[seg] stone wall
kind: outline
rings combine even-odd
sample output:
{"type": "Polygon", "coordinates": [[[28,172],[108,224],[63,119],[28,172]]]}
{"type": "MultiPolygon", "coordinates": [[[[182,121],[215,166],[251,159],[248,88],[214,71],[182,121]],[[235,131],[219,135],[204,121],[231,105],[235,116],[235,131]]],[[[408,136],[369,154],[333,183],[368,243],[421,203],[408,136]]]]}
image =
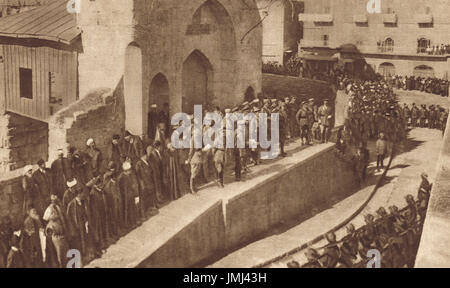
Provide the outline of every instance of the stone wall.
{"type": "Polygon", "coordinates": [[[22,172],[20,169],[15,171],[2,173],[0,176],[0,217],[9,216],[12,220],[16,230],[19,226],[22,222],[23,218],[23,192],[21,186],[22,172]]]}
{"type": "Polygon", "coordinates": [[[125,116],[123,98],[123,84],[122,80],[114,91],[107,89],[101,89],[91,93],[79,101],[60,111],[51,118],[49,122],[50,131],[49,136],[49,147],[50,161],[56,159],[58,149],[62,149],[67,153],[69,147],[74,147],[82,151],[86,149],[86,141],[90,138],[94,139],[98,148],[102,151],[104,163],[106,161],[111,141],[114,134],[122,135],[124,131],[125,116]]]}
{"type": "Polygon", "coordinates": [[[25,117],[12,113],[8,113],[0,116],[0,171],[5,172],[21,168],[29,164],[36,164],[39,159],[47,160],[48,156],[48,127],[47,123],[25,117]]]}
{"type": "MultiPolygon", "coordinates": [[[[212,259],[218,259],[238,248],[258,239],[266,233],[281,223],[305,218],[313,209],[323,207],[350,195],[356,190],[353,170],[350,165],[339,160],[335,155],[334,145],[324,149],[289,168],[278,168],[275,163],[273,169],[279,171],[257,185],[226,201],[221,201],[223,206],[216,203],[163,244],[137,266],[147,268],[164,267],[181,268],[207,264],[212,259]]],[[[121,263],[125,266],[129,263],[121,263]]]]}
{"type": "MultiPolygon", "coordinates": [[[[450,268],[450,254],[448,253],[450,240],[450,150],[450,131],[447,129],[444,136],[444,142],[438,163],[438,172],[431,192],[431,196],[423,229],[418,252],[416,258],[415,268],[450,268]]],[[[448,120],[447,127],[450,127],[450,117],[448,120]]]]}
{"type": "Polygon", "coordinates": [[[261,92],[261,78],[262,28],[256,24],[261,20],[254,1],[216,0],[205,1],[201,0],[180,1],[176,0],[159,1],[129,0],[85,1],[78,22],[83,31],[83,52],[79,56],[79,69],[80,97],[84,96],[99,88],[113,89],[118,81],[125,75],[125,79],[139,79],[139,81],[125,81],[125,93],[129,115],[127,126],[133,133],[142,136],[147,133],[147,114],[149,105],[158,102],[150,93],[152,80],[158,75],[163,75],[167,80],[170,94],[162,102],[169,102],[172,115],[181,111],[185,94],[183,86],[189,81],[183,80],[183,65],[192,53],[201,53],[212,67],[212,77],[208,77],[208,98],[211,105],[230,106],[242,101],[246,90],[251,86],[256,93],[261,92]],[[198,14],[198,9],[207,2],[211,3],[206,10],[198,14]],[[131,50],[140,50],[132,57],[128,54],[131,50]],[[202,18],[198,24],[198,15],[202,18]]]}

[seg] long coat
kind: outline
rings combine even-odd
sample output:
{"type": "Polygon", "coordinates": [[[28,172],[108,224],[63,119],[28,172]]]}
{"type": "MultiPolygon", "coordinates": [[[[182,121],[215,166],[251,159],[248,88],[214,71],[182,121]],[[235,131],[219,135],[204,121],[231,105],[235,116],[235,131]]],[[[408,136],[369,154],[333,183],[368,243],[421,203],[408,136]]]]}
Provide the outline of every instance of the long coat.
{"type": "Polygon", "coordinates": [[[62,199],[63,193],[64,193],[66,189],[66,182],[72,178],[72,174],[70,161],[66,158],[61,158],[56,160],[52,163],[51,168],[53,179],[52,184],[53,182],[54,192],[58,197],[60,199],[62,199]]]}
{"type": "Polygon", "coordinates": [[[38,187],[35,183],[32,177],[24,176],[23,175],[22,182],[22,187],[24,194],[23,212],[26,214],[30,208],[34,208],[37,210],[38,214],[42,215],[44,207],[43,203],[42,203],[38,187]]]}
{"type": "Polygon", "coordinates": [[[37,187],[39,195],[40,195],[41,199],[44,203],[42,204],[48,205],[50,202],[50,197],[53,193],[53,189],[52,176],[50,170],[46,169],[43,172],[39,169],[33,173],[33,179],[37,187]]]}
{"type": "Polygon", "coordinates": [[[142,203],[144,206],[144,210],[148,209],[147,208],[155,206],[156,194],[156,183],[158,180],[154,172],[154,168],[152,166],[148,161],[142,159],[137,162],[136,167],[136,173],[140,188],[141,195],[140,196],[142,199],[142,203]]]}
{"type": "Polygon", "coordinates": [[[121,193],[118,181],[113,177],[104,180],[105,184],[104,190],[106,194],[107,204],[107,212],[109,216],[110,222],[109,220],[110,230],[113,235],[118,236],[120,233],[120,231],[123,227],[123,219],[122,215],[124,215],[123,210],[123,202],[121,193]]]}
{"type": "Polygon", "coordinates": [[[72,241],[71,242],[71,248],[78,249],[82,255],[86,255],[88,249],[89,241],[88,237],[89,229],[89,218],[90,220],[89,206],[87,201],[79,201],[76,197],[68,204],[67,211],[67,221],[72,241]]]}
{"type": "Polygon", "coordinates": [[[108,238],[110,237],[110,233],[109,229],[110,227],[109,223],[110,219],[107,210],[107,196],[103,188],[94,185],[90,193],[89,205],[91,218],[90,221],[90,230],[91,235],[95,242],[101,244],[102,248],[106,247],[106,243],[108,238]]]}
{"type": "Polygon", "coordinates": [[[136,208],[135,198],[139,196],[139,186],[136,175],[132,172],[128,176],[124,171],[119,177],[118,181],[123,201],[123,213],[122,217],[123,221],[125,227],[131,227],[135,225],[137,221],[138,213],[137,206],[136,208]]]}

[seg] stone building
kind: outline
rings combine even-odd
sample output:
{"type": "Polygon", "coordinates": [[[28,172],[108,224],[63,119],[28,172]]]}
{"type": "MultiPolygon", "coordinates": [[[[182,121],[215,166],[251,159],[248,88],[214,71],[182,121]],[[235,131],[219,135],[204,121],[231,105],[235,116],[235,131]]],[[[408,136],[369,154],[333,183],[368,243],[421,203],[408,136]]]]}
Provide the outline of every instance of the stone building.
{"type": "Polygon", "coordinates": [[[194,104],[218,105],[222,107],[229,107],[244,100],[244,95],[255,95],[261,91],[261,72],[262,34],[260,24],[260,17],[254,0],[191,0],[187,1],[171,0],[98,0],[83,2],[79,16],[79,24],[82,30],[83,52],[79,57],[79,87],[81,97],[93,89],[102,88],[115,88],[123,77],[126,121],[125,127],[141,137],[146,134],[148,121],[147,117],[150,105],[156,104],[160,107],[164,103],[169,103],[171,114],[182,111],[192,113],[194,104]]]}
{"type": "MultiPolygon", "coordinates": [[[[49,145],[48,153],[38,153],[40,157],[52,160],[57,149],[74,145],[82,148],[87,136],[103,140],[98,146],[107,147],[113,132],[120,133],[126,129],[143,138],[147,137],[150,107],[156,104],[159,110],[167,102],[172,115],[181,111],[192,113],[194,104],[202,104],[204,108],[216,106],[227,108],[243,101],[252,99],[261,92],[262,38],[261,18],[254,0],[88,0],[82,0],[80,14],[70,14],[66,7],[68,0],[48,0],[49,3],[19,14],[7,16],[0,19],[1,56],[0,67],[0,112],[38,120],[50,126],[44,135],[35,135],[43,145],[49,145]],[[82,114],[96,109],[96,117],[83,118],[82,114]],[[73,123],[82,119],[91,119],[91,123],[73,123]],[[111,105],[111,96],[115,106],[101,107],[111,105]],[[100,116],[107,111],[112,115],[100,116]]],[[[10,144],[10,131],[17,131],[13,126],[8,128],[0,129],[2,139],[0,149],[4,149],[5,155],[18,154],[10,144]]],[[[31,151],[36,144],[34,140],[26,139],[20,142],[31,151]]],[[[17,168],[34,162],[34,157],[30,163],[23,161],[17,168]]],[[[2,116],[5,122],[11,117],[2,116]]]]}
{"type": "Polygon", "coordinates": [[[262,19],[263,37],[263,62],[275,62],[282,64],[292,55],[296,55],[298,48],[298,42],[302,36],[302,31],[300,22],[298,20],[298,14],[303,12],[303,2],[294,0],[258,0],[257,3],[262,19]]]}
{"type": "Polygon", "coordinates": [[[299,20],[304,23],[304,36],[300,43],[300,49],[318,52],[329,50],[340,53],[349,71],[369,68],[384,75],[419,75],[432,76],[449,79],[450,55],[428,55],[426,48],[450,44],[450,23],[448,19],[448,12],[450,8],[450,0],[415,0],[411,1],[397,0],[381,1],[381,13],[369,14],[367,10],[367,0],[305,0],[304,13],[299,15],[299,20]],[[369,66],[367,67],[357,67],[362,57],[369,66]],[[356,49],[347,49],[352,46],[356,49]]]}

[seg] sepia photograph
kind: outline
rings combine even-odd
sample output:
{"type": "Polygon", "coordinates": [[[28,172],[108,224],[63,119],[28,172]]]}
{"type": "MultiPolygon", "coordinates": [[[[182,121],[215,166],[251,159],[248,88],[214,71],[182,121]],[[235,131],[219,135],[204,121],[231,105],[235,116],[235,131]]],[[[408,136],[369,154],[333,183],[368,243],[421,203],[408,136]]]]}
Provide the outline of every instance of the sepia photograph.
{"type": "Polygon", "coordinates": [[[179,287],[269,285],[279,287],[272,271],[288,271],[296,277],[306,268],[450,268],[450,133],[446,130],[450,106],[450,0],[0,0],[0,269],[9,268],[185,268],[173,275],[179,287]]]}

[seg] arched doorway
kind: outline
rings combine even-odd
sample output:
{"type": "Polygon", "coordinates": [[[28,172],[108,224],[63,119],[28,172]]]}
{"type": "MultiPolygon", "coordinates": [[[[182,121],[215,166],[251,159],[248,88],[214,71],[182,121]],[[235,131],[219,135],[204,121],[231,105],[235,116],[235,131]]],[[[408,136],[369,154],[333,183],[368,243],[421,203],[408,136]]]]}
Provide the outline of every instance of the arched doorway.
{"type": "Polygon", "coordinates": [[[395,66],[391,63],[387,62],[383,62],[385,63],[380,64],[378,71],[378,73],[385,77],[388,77],[395,76],[395,66]]]}
{"type": "Polygon", "coordinates": [[[183,63],[182,74],[182,93],[183,97],[182,102],[182,111],[189,114],[193,114],[194,110],[194,105],[202,105],[206,106],[210,104],[210,99],[212,99],[212,95],[213,71],[212,66],[208,59],[204,54],[197,50],[193,51],[183,63]]]}
{"type": "Polygon", "coordinates": [[[255,93],[254,89],[250,86],[249,86],[246,91],[244,95],[244,101],[249,102],[253,101],[255,98],[255,93]]]}
{"type": "Polygon", "coordinates": [[[166,125],[167,132],[169,131],[170,123],[169,106],[170,108],[169,83],[166,77],[162,73],[158,73],[152,80],[150,85],[148,106],[147,134],[151,140],[155,134],[157,125],[162,122],[166,125]]]}
{"type": "Polygon", "coordinates": [[[142,53],[141,48],[137,44],[133,42],[126,48],[125,59],[124,88],[125,110],[125,128],[135,134],[141,136],[145,135],[144,126],[144,121],[143,116],[144,112],[143,105],[143,97],[142,91],[143,87],[142,76],[142,53]]]}
{"type": "Polygon", "coordinates": [[[433,78],[435,75],[434,69],[432,67],[425,65],[421,65],[414,68],[413,74],[415,77],[419,77],[428,78],[428,77],[433,78]]]}

